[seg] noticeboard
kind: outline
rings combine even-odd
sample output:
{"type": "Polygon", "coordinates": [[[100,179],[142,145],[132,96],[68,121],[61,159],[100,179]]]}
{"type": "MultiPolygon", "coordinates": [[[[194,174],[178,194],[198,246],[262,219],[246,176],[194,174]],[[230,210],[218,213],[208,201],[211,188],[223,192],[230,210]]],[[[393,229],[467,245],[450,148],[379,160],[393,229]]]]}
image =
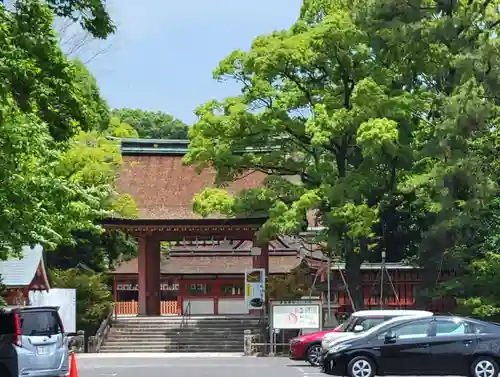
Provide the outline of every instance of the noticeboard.
{"type": "Polygon", "coordinates": [[[273,329],[322,329],[322,306],[321,302],[314,300],[301,300],[299,301],[277,301],[271,302],[271,325],[273,329]]]}

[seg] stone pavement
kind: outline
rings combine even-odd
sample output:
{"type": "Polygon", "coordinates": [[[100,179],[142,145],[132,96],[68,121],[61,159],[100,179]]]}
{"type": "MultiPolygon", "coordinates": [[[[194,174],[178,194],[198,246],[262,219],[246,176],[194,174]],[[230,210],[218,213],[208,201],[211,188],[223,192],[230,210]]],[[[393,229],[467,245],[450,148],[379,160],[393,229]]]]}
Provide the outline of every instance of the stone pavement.
{"type": "Polygon", "coordinates": [[[239,354],[119,354],[112,355],[108,354],[95,354],[93,355],[78,355],[77,361],[79,377],[163,377],[167,376],[172,377],[286,377],[318,377],[322,375],[317,368],[308,367],[304,364],[298,364],[285,358],[266,358],[244,357],[239,354]]]}

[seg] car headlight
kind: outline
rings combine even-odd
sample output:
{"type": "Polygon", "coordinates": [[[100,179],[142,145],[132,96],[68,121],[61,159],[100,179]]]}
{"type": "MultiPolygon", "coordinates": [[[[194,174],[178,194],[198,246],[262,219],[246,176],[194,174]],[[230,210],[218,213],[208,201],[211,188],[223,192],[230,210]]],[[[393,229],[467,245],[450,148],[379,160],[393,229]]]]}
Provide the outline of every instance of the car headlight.
{"type": "Polygon", "coordinates": [[[350,347],[350,344],[341,344],[339,345],[334,346],[327,352],[331,354],[339,352],[350,347]]]}

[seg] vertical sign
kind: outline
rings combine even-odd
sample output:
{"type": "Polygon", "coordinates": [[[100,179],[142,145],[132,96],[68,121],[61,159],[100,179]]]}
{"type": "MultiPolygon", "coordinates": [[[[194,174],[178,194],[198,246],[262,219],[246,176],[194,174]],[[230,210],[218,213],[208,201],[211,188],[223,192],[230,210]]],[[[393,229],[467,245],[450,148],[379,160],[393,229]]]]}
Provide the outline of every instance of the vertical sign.
{"type": "Polygon", "coordinates": [[[264,309],[265,299],[265,269],[245,269],[245,305],[247,310],[255,309],[260,310],[264,309]]]}

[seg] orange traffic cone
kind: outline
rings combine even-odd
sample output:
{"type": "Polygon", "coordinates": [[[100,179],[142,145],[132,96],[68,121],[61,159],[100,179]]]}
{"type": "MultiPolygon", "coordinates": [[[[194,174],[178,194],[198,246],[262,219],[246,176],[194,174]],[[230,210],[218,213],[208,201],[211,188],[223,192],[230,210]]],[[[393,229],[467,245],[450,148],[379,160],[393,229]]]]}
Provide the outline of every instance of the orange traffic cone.
{"type": "Polygon", "coordinates": [[[78,377],[78,373],[76,361],[76,357],[74,353],[71,354],[70,368],[70,372],[69,377],[78,377]]]}

